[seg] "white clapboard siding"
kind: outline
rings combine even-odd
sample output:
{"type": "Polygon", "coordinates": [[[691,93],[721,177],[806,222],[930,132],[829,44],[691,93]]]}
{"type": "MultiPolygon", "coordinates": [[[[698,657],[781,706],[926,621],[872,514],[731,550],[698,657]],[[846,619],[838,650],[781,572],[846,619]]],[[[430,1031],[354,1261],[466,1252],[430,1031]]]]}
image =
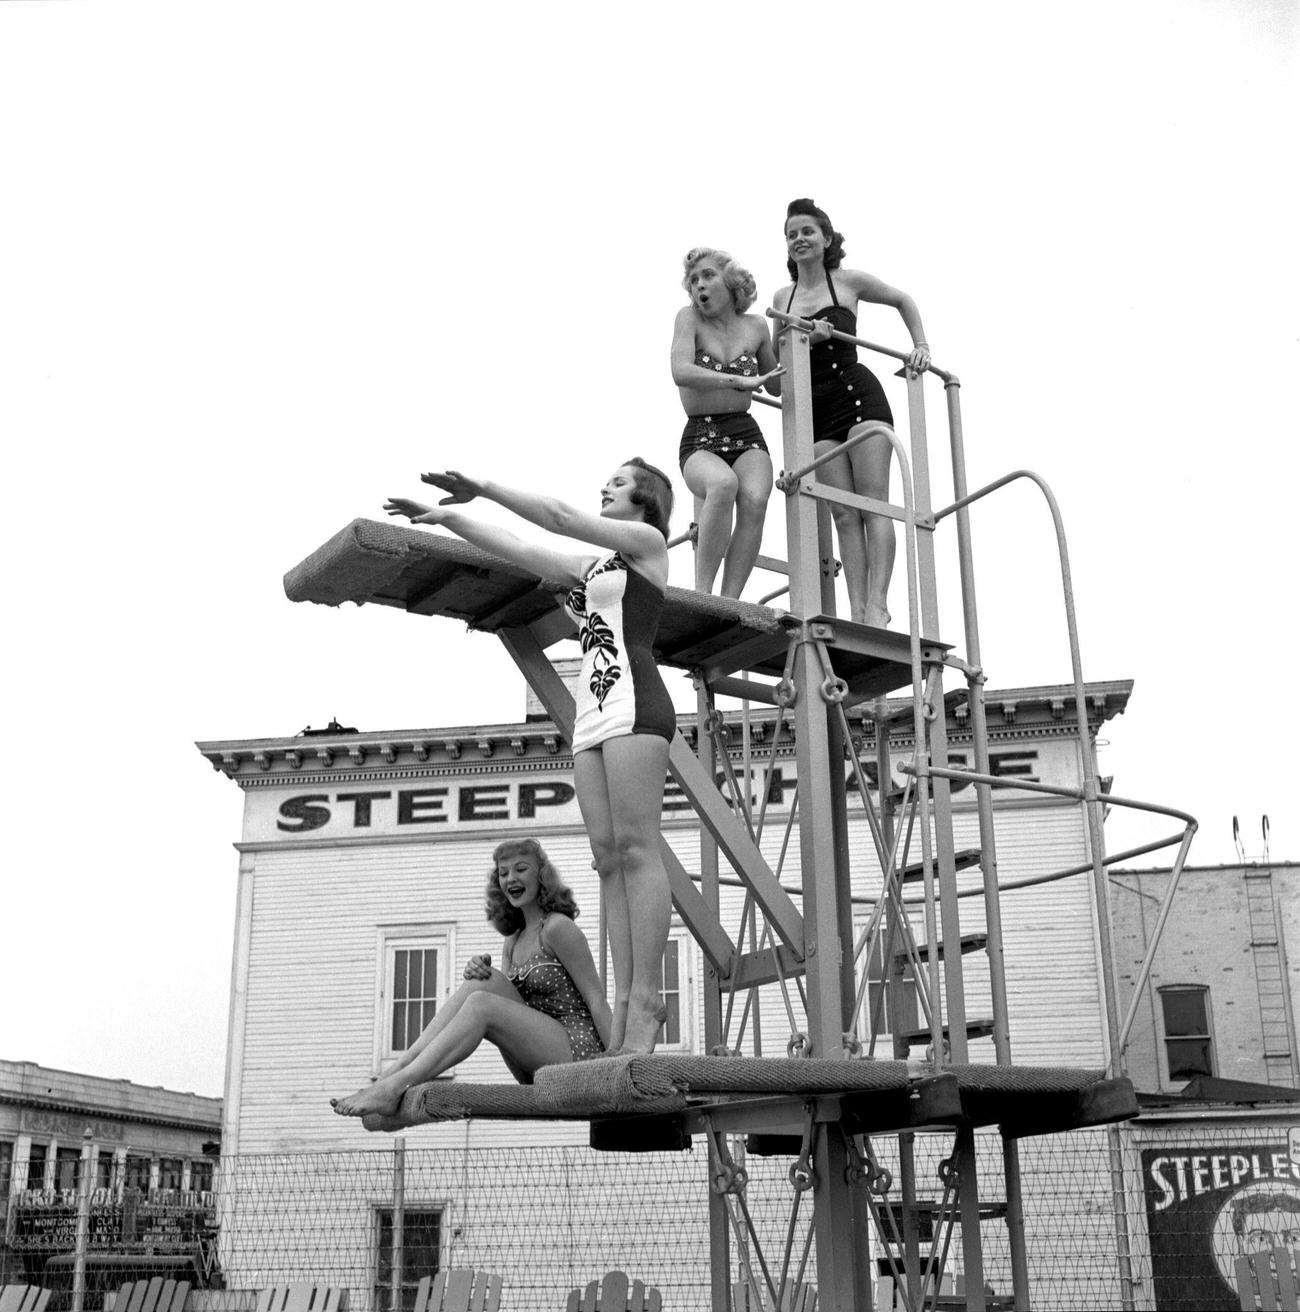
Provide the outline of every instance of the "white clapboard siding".
{"type": "MultiPolygon", "coordinates": [[[[444,924],[451,929],[449,975],[454,989],[468,956],[487,951],[500,963],[502,939],[484,918],[483,901],[493,842],[474,834],[423,843],[262,850],[256,853],[238,1106],[240,1152],[365,1145],[374,1137],[331,1113],[327,1099],[360,1087],[373,1073],[380,926],[444,924]]],[[[1096,945],[1090,876],[1084,875],[1003,896],[1013,1056],[1019,1063],[1099,1065],[1102,1053],[1096,945]]],[[[1000,876],[1004,882],[1069,866],[1085,859],[1084,825],[1078,806],[998,807],[997,838],[1000,876]]],[[[549,833],[532,829],[580,901],[582,926],[598,954],[599,895],[586,838],[581,832],[549,833]]],[[[850,846],[855,892],[870,894],[880,886],[878,868],[867,825],[850,803],[850,846]]],[[[790,1020],[778,985],[761,991],[763,1053],[781,1056],[790,1033],[790,1020]]],[[[978,953],[964,959],[968,1016],[990,1014],[987,959],[978,953]]],[[[476,1081],[510,1081],[497,1050],[486,1044],[457,1068],[453,1078],[476,1081]]],[[[475,1121],[470,1142],[484,1146],[535,1141],[538,1126],[475,1121]]],[[[692,828],[672,826],[667,838],[689,872],[699,870],[699,834],[692,828]]],[[[421,1143],[464,1146],[466,1130],[455,1125],[421,1129],[421,1143]]],[[[721,917],[730,934],[739,929],[743,890],[723,888],[721,917]]],[[[771,816],[761,846],[775,869],[784,837],[785,818],[771,816]]],[[[977,818],[966,808],[955,817],[955,846],[978,846],[977,818]]],[[[973,897],[961,900],[962,930],[983,929],[983,901],[973,897]]],[[[783,884],[799,889],[797,824],[788,845],[783,884]]],[[[704,973],[696,951],[693,966],[696,1044],[704,1043],[699,1021],[704,973]]],[[[547,1126],[549,1142],[582,1142],[586,1126],[547,1126]]],[[[993,1060],[991,1040],[974,1041],[971,1060],[993,1060]]],[[[920,905],[912,907],[914,933],[925,938],[920,905]]],[[[806,1025],[793,988],[790,993],[797,1028],[806,1025]]],[[[979,872],[961,876],[962,888],[979,887],[979,872]]],[[[910,861],[920,856],[919,838],[914,838],[910,861]]]]}
{"type": "MultiPolygon", "coordinates": [[[[257,853],[240,1092],[240,1152],[253,1152],[328,1146],[365,1147],[368,1136],[358,1123],[340,1120],[329,1108],[328,1097],[353,1091],[373,1075],[380,925],[452,925],[450,972],[454,988],[468,955],[488,951],[499,965],[503,939],[484,918],[483,901],[492,845],[469,841],[257,853]]],[[[486,1045],[459,1067],[455,1077],[475,1081],[512,1080],[494,1047],[486,1045]]],[[[582,870],[571,882],[587,912],[580,922],[595,941],[599,920],[589,851],[582,870]]],[[[518,1130],[500,1123],[475,1123],[475,1143],[519,1142],[518,1130]]],[[[547,848],[567,879],[577,845],[559,835],[547,848]]],[[[420,1132],[423,1140],[464,1144],[464,1127],[431,1127],[420,1132]]],[[[585,1139],[585,1126],[556,1127],[555,1142],[585,1139]]]]}

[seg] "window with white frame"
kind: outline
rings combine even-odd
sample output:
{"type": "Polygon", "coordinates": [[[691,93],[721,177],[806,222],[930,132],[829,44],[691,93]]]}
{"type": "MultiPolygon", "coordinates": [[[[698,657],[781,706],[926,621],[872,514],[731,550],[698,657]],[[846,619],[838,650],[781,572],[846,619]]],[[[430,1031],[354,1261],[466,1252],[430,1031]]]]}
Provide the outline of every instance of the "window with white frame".
{"type": "Polygon", "coordinates": [[[657,1050],[690,1051],[694,1046],[693,1002],[694,996],[694,940],[686,930],[673,930],[666,945],[662,970],[660,994],[667,1016],[657,1050]]]}
{"type": "Polygon", "coordinates": [[[1166,1054],[1170,1081],[1186,1081],[1197,1075],[1214,1076],[1213,1053],[1208,996],[1209,988],[1198,986],[1167,986],[1159,990],[1162,1006],[1166,1054]]]}
{"type": "Polygon", "coordinates": [[[377,1065],[381,1066],[393,1060],[409,1047],[435,1016],[439,1005],[448,996],[451,950],[451,932],[448,926],[429,925],[411,926],[381,927],[379,958],[380,966],[376,1046],[377,1065]]]}

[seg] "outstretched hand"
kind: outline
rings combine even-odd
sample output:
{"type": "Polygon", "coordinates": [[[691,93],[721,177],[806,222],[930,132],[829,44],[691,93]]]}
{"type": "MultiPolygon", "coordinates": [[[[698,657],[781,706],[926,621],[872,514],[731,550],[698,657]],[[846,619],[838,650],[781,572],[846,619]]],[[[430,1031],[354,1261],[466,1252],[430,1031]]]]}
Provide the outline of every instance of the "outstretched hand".
{"type": "Polygon", "coordinates": [[[484,494],[483,483],[452,470],[441,472],[427,472],[421,475],[421,480],[448,493],[439,504],[444,505],[467,503],[484,494]]]}
{"type": "Polygon", "coordinates": [[[391,497],[385,502],[384,509],[389,516],[405,516],[414,523],[436,524],[444,518],[444,512],[412,499],[399,497],[391,497]]]}

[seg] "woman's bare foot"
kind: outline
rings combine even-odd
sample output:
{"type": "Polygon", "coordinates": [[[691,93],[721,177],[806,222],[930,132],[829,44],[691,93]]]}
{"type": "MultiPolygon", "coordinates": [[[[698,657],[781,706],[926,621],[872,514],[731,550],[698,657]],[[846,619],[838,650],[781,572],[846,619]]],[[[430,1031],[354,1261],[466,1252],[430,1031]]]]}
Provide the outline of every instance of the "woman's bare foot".
{"type": "Polygon", "coordinates": [[[667,1007],[661,1004],[651,1009],[629,1009],[627,1036],[617,1055],[623,1056],[647,1055],[653,1052],[661,1029],[667,1019],[667,1007]]]}
{"type": "Polygon", "coordinates": [[[865,609],[864,622],[868,627],[887,629],[891,618],[890,614],[883,605],[868,602],[865,609]]]}
{"type": "Polygon", "coordinates": [[[331,1100],[331,1105],[336,1114],[359,1117],[373,1114],[387,1116],[396,1115],[405,1088],[382,1081],[376,1081],[348,1097],[331,1100]]]}

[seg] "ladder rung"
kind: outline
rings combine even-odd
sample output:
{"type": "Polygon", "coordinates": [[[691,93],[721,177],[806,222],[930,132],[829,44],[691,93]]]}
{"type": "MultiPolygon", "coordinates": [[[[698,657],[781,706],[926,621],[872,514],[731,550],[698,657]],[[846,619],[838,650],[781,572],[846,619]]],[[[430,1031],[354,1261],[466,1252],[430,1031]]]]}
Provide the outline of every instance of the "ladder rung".
{"type": "MultiPolygon", "coordinates": [[[[969,1019],[966,1024],[966,1034],[968,1039],[991,1037],[994,1027],[993,1017],[969,1019]]],[[[929,1042],[931,1035],[929,1027],[900,1033],[897,1038],[910,1047],[929,1042]]],[[[945,1024],[942,1028],[943,1036],[948,1036],[951,1028],[945,1024]]]]}
{"type": "MultiPolygon", "coordinates": [[[[988,936],[986,932],[971,932],[961,936],[961,954],[965,954],[984,950],[987,944],[988,936]]],[[[922,960],[928,960],[930,944],[916,944],[916,952],[922,960]]],[[[900,949],[895,954],[895,960],[900,964],[907,964],[910,959],[906,949],[900,949]]],[[[938,956],[941,961],[945,954],[945,944],[941,941],[938,946],[938,956]]]]}
{"type": "MultiPolygon", "coordinates": [[[[981,851],[977,848],[972,849],[964,849],[955,853],[954,860],[956,871],[963,871],[979,865],[981,858],[981,851]]],[[[902,868],[901,877],[903,882],[917,882],[923,878],[924,862],[917,862],[902,868]]]]}

